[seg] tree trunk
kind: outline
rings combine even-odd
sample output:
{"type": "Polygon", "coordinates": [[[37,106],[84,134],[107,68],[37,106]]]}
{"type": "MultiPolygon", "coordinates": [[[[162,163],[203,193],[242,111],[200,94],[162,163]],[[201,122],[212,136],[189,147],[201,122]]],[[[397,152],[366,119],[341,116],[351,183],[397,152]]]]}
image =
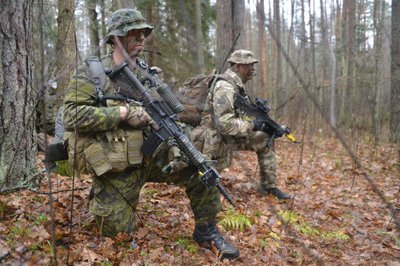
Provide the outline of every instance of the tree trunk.
{"type": "MultiPolygon", "coordinates": [[[[216,67],[218,71],[223,72],[227,69],[228,65],[224,61],[227,57],[234,41],[237,35],[242,32],[243,27],[244,11],[245,3],[244,5],[244,0],[238,0],[234,1],[228,0],[217,0],[217,44],[216,63],[216,67]]],[[[237,49],[242,48],[243,38],[239,38],[237,42],[232,51],[237,49]]]]}
{"type": "Polygon", "coordinates": [[[343,110],[347,120],[351,118],[351,115],[353,111],[352,104],[353,93],[355,86],[355,79],[356,75],[355,66],[355,32],[354,28],[355,24],[355,0],[347,0],[348,5],[345,11],[347,15],[346,32],[346,45],[347,49],[346,54],[347,67],[346,82],[346,88],[344,100],[344,106],[343,110]]]}
{"type": "Polygon", "coordinates": [[[252,14],[250,10],[246,8],[244,16],[244,39],[244,47],[245,47],[251,50],[255,51],[254,43],[254,34],[257,34],[253,31],[252,18],[252,14]]]}
{"type": "MultiPolygon", "coordinates": [[[[294,19],[295,9],[294,11],[295,4],[295,0],[291,0],[291,9],[290,20],[289,29],[287,37],[287,53],[290,57],[291,51],[291,50],[294,38],[294,19]]],[[[290,79],[291,72],[289,64],[286,63],[285,66],[285,74],[286,72],[285,79],[285,87],[287,87],[292,86],[291,77],[290,79]]]]}
{"type": "MultiPolygon", "coordinates": [[[[155,21],[157,21],[157,15],[156,15],[158,11],[156,5],[152,5],[147,8],[147,15],[145,16],[146,20],[149,25],[154,25],[155,21]]],[[[146,37],[145,45],[146,49],[153,51],[154,50],[154,45],[156,41],[156,37],[154,33],[152,33],[147,39],[146,37]]],[[[156,66],[156,63],[155,56],[158,56],[154,53],[148,53],[146,57],[148,65],[151,66],[156,66]]]]}
{"type": "Polygon", "coordinates": [[[89,21],[89,26],[88,24],[89,30],[90,44],[91,50],[90,54],[99,57],[101,56],[101,53],[99,45],[100,44],[99,33],[99,27],[97,17],[97,13],[96,8],[97,4],[97,0],[86,0],[87,9],[89,21]]]}
{"type": "MultiPolygon", "coordinates": [[[[204,72],[201,69],[204,63],[200,63],[199,55],[200,51],[202,52],[203,47],[202,44],[202,37],[198,30],[202,31],[201,26],[201,14],[195,14],[195,23],[193,23],[193,20],[188,9],[188,7],[184,0],[179,0],[179,8],[184,24],[186,31],[186,38],[187,48],[191,55],[192,61],[194,62],[195,68],[196,73],[200,73],[204,72]],[[196,20],[200,20],[199,29],[197,23],[199,22],[196,20]],[[201,42],[197,41],[200,36],[201,38],[201,42]]],[[[200,8],[196,3],[195,8],[200,8]]]]}
{"type": "Polygon", "coordinates": [[[267,50],[266,43],[267,45],[266,34],[265,25],[266,21],[264,9],[264,0],[259,0],[261,1],[257,1],[257,6],[256,6],[258,22],[258,37],[260,45],[260,60],[259,64],[260,70],[260,75],[261,83],[260,90],[262,91],[256,92],[263,98],[271,98],[272,96],[272,92],[268,92],[267,89],[267,50]],[[269,95],[269,97],[266,96],[269,95]]]}
{"type": "MultiPolygon", "coordinates": [[[[277,107],[275,114],[275,117],[279,119],[282,116],[283,112],[283,108],[280,108],[285,100],[285,94],[284,90],[282,86],[282,60],[281,53],[280,49],[276,49],[276,69],[275,84],[276,96],[274,105],[277,107]]],[[[279,5],[280,1],[281,0],[274,0],[274,21],[276,41],[281,42],[281,28],[280,9],[279,5]]],[[[273,46],[277,48],[277,45],[273,46]]]]}
{"type": "Polygon", "coordinates": [[[36,136],[35,131],[35,94],[32,87],[32,53],[33,49],[32,42],[32,1],[24,0],[3,0],[0,13],[0,28],[2,71],[2,77],[0,80],[0,109],[2,110],[0,114],[0,192],[9,188],[32,184],[35,180],[32,175],[37,172],[36,165],[36,154],[37,150],[35,140],[36,136]]]}
{"type": "MultiPolygon", "coordinates": [[[[319,85],[317,86],[318,83],[316,69],[316,48],[315,41],[316,43],[315,30],[316,32],[315,25],[315,2],[311,2],[311,0],[308,1],[309,9],[309,20],[310,42],[311,64],[311,71],[310,84],[312,89],[313,87],[313,92],[315,96],[319,101],[320,97],[320,89],[319,85]]],[[[310,127],[311,134],[313,134],[314,130],[316,129],[317,119],[317,109],[313,104],[312,113],[312,123],[309,123],[310,127]]],[[[321,101],[318,102],[321,103],[321,101]]]]}
{"type": "MultiPolygon", "coordinates": [[[[328,96],[329,102],[329,120],[332,126],[336,128],[337,120],[337,106],[338,106],[336,82],[337,74],[336,59],[337,52],[336,54],[337,46],[337,41],[327,40],[327,44],[329,48],[330,55],[331,61],[331,72],[330,77],[331,81],[330,83],[328,96]]],[[[338,21],[335,22],[331,20],[330,28],[331,32],[335,32],[335,37],[339,36],[338,32],[334,30],[335,24],[338,25],[338,21]]],[[[332,18],[336,17],[338,20],[338,15],[334,12],[339,12],[331,6],[331,11],[332,9],[331,16],[332,18]]]]}
{"type": "Polygon", "coordinates": [[[204,64],[203,45],[203,40],[202,23],[201,16],[202,18],[201,1],[202,0],[195,0],[195,19],[196,45],[197,49],[196,50],[195,71],[199,74],[204,74],[204,64]]]}
{"type": "MultiPolygon", "coordinates": [[[[74,20],[75,4],[75,0],[58,0],[58,16],[57,20],[58,24],[58,31],[56,49],[58,52],[56,60],[57,78],[56,101],[54,109],[56,114],[58,108],[62,103],[64,92],[73,73],[75,69],[76,65],[76,55],[75,24],[74,20]]],[[[56,115],[54,113],[54,118],[56,115]]]]}
{"type": "MultiPolygon", "coordinates": [[[[374,38],[374,56],[375,60],[374,64],[374,68],[373,93],[373,127],[374,141],[376,146],[379,142],[381,133],[380,104],[381,92],[382,88],[381,83],[381,71],[382,69],[380,65],[381,60],[379,59],[383,56],[381,52],[382,44],[382,36],[381,38],[383,28],[382,25],[383,21],[384,7],[380,4],[378,0],[375,0],[374,3],[373,19],[374,31],[375,31],[374,38]]],[[[384,5],[384,1],[382,1],[383,5],[384,5]]]]}
{"type": "MultiPolygon", "coordinates": [[[[391,33],[392,37],[391,52],[391,81],[390,122],[390,140],[391,142],[400,144],[400,83],[400,2],[397,0],[392,0],[392,4],[391,33]]],[[[400,149],[399,151],[399,160],[400,158],[400,149]]]]}
{"type": "Polygon", "coordinates": [[[300,0],[301,4],[300,10],[301,14],[300,31],[300,51],[299,49],[300,54],[299,59],[300,59],[301,73],[303,73],[303,77],[307,82],[308,80],[308,63],[309,59],[308,54],[307,35],[306,31],[305,12],[305,5],[304,0],[300,0]]]}
{"type": "MultiPolygon", "coordinates": [[[[101,27],[101,33],[103,40],[107,33],[106,24],[105,19],[107,15],[106,14],[106,5],[105,0],[100,0],[101,24],[100,29],[101,27]]],[[[108,45],[102,43],[102,55],[106,55],[108,53],[107,50],[108,45]]]]}
{"type": "Polygon", "coordinates": [[[322,48],[320,61],[318,63],[319,67],[322,72],[321,83],[321,94],[320,92],[322,106],[328,115],[329,113],[329,98],[330,100],[329,93],[329,67],[333,66],[327,63],[330,62],[330,50],[331,48],[329,43],[328,26],[328,17],[326,11],[327,7],[324,5],[324,1],[320,0],[321,24],[321,48],[322,48]]]}
{"type": "Polygon", "coordinates": [[[333,127],[336,127],[337,121],[337,99],[336,78],[337,75],[336,70],[336,55],[334,51],[334,47],[332,47],[332,45],[328,43],[330,53],[331,57],[331,76],[330,89],[329,100],[330,98],[329,105],[329,118],[330,122],[333,127]]]}
{"type": "Polygon", "coordinates": [[[328,78],[329,80],[328,73],[328,69],[329,65],[324,62],[329,62],[329,52],[328,41],[329,41],[328,37],[327,26],[326,14],[325,12],[326,8],[324,4],[323,0],[320,0],[321,23],[321,32],[322,56],[322,61],[321,65],[322,75],[322,81],[323,85],[327,84],[328,78]]]}

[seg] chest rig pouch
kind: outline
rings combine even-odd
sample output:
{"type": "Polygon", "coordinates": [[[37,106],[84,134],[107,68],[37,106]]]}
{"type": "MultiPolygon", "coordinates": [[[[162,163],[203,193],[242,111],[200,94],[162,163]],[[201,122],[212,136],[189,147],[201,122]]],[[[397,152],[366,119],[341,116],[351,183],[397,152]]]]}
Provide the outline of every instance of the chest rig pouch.
{"type": "MultiPolygon", "coordinates": [[[[98,176],[102,175],[108,172],[123,172],[128,169],[136,167],[142,164],[143,156],[141,149],[143,142],[143,132],[139,129],[117,128],[109,131],[96,133],[96,141],[90,145],[85,150],[85,156],[90,167],[96,174],[98,176]]],[[[107,106],[121,105],[115,103],[112,101],[107,101],[107,106]]]]}

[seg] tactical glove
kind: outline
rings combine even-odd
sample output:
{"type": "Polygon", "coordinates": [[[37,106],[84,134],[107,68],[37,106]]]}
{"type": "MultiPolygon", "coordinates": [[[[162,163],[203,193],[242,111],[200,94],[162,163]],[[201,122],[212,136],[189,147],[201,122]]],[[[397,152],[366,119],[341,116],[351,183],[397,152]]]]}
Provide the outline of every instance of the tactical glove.
{"type": "Polygon", "coordinates": [[[147,112],[146,112],[144,107],[140,106],[129,106],[127,115],[125,120],[127,124],[131,126],[133,128],[140,128],[151,125],[154,125],[155,123],[147,112]]]}

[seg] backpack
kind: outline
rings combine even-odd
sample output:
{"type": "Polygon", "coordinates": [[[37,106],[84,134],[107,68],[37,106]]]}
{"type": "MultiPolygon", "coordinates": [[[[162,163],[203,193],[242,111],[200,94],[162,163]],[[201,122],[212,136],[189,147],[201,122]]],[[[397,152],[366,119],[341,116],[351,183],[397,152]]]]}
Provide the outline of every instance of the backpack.
{"type": "Polygon", "coordinates": [[[194,127],[200,124],[209,89],[216,75],[198,75],[198,76],[190,78],[185,81],[183,85],[176,90],[176,95],[181,104],[184,106],[185,110],[179,114],[179,120],[184,123],[190,125],[194,127]]]}
{"type": "Polygon", "coordinates": [[[180,102],[185,108],[184,112],[179,113],[179,120],[184,123],[195,127],[199,125],[204,114],[203,112],[206,104],[207,96],[210,90],[211,86],[215,86],[216,81],[223,79],[223,80],[227,81],[236,87],[237,86],[234,80],[228,76],[221,74],[212,74],[210,75],[200,75],[187,79],[182,86],[178,88],[175,92],[177,97],[180,102]]]}

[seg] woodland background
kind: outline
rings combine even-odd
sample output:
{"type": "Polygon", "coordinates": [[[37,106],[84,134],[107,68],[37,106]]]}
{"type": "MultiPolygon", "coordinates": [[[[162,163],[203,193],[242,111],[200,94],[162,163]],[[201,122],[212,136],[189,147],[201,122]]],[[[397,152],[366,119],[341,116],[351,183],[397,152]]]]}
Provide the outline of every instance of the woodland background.
{"type": "Polygon", "coordinates": [[[120,7],[137,7],[155,29],[146,42],[148,64],[163,69],[164,80],[173,88],[177,88],[189,77],[227,69],[224,62],[232,46],[252,50],[260,60],[257,66],[257,75],[249,85],[252,95],[269,99],[272,108],[271,116],[280,122],[291,126],[299,144],[289,144],[282,140],[277,145],[279,183],[297,197],[289,203],[277,203],[274,199],[261,197],[254,192],[257,176],[254,154],[245,152],[235,154],[235,165],[223,172],[224,184],[232,193],[239,206],[233,211],[226,205],[220,223],[241,249],[242,255],[237,265],[336,264],[353,264],[398,265],[399,250],[400,138],[400,1],[368,0],[245,0],[229,0],[109,1],[105,0],[65,1],[1,0],[0,25],[0,193],[0,263],[53,264],[133,264],[200,265],[218,263],[211,254],[195,248],[190,238],[193,225],[186,199],[179,188],[151,184],[143,190],[141,214],[146,225],[137,235],[138,248],[134,249],[124,237],[114,240],[101,238],[96,233],[92,218],[87,213],[87,197],[90,177],[71,178],[59,173],[53,178],[48,178],[41,163],[43,156],[36,145],[39,132],[51,133],[56,112],[63,98],[65,85],[76,68],[90,55],[105,56],[110,52],[101,42],[106,30],[106,17],[120,7]]]}

